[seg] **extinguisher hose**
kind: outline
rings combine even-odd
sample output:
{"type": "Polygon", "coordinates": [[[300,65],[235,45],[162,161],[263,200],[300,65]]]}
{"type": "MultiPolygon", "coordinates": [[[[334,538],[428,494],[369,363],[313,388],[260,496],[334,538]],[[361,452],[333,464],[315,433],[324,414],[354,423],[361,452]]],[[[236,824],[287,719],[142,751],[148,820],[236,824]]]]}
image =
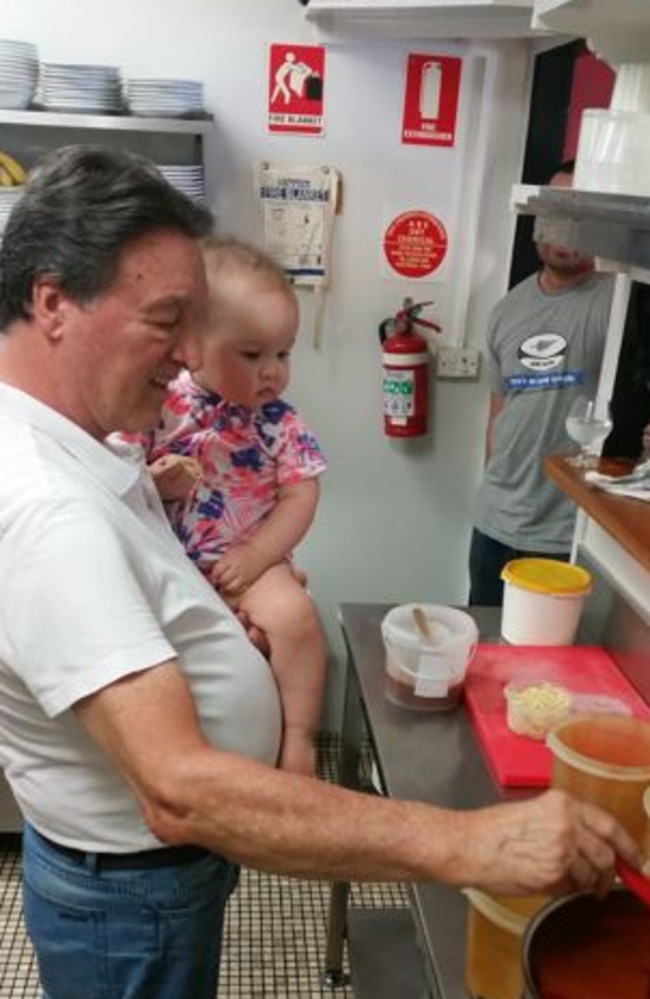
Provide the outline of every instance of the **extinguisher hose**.
{"type": "Polygon", "coordinates": [[[395,321],[393,317],[388,317],[379,324],[378,331],[380,342],[383,345],[385,341],[394,329],[395,321]]]}

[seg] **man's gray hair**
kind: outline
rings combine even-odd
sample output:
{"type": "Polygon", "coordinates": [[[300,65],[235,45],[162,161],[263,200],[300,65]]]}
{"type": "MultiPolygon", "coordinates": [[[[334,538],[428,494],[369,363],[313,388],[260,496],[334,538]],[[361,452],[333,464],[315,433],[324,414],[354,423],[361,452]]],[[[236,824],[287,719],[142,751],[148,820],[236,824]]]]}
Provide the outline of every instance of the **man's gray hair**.
{"type": "Polygon", "coordinates": [[[25,191],[10,215],[0,247],[0,331],[14,320],[29,318],[34,281],[46,275],[55,280],[63,290],[79,302],[88,302],[110,286],[115,278],[123,249],[131,242],[154,230],[171,229],[200,240],[212,231],[213,219],[207,208],[192,201],[169,184],[151,162],[140,156],[124,151],[112,151],[98,145],[78,145],[59,148],[45,157],[30,174],[25,191]]]}

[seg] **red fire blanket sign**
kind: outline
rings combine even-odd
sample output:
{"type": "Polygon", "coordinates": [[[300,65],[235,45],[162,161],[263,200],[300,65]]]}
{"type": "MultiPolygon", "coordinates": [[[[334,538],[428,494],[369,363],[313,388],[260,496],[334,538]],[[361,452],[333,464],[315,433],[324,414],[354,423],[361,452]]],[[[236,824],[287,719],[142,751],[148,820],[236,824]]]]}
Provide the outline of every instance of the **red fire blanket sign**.
{"type": "Polygon", "coordinates": [[[390,222],[384,235],[383,244],[385,258],[393,271],[402,276],[410,278],[423,278],[433,273],[441,264],[446,254],[448,246],[447,232],[442,222],[432,214],[419,210],[403,212],[390,222]]]}
{"type": "Polygon", "coordinates": [[[271,44],[269,52],[268,105],[268,130],[273,133],[321,135],[324,129],[323,102],[325,71],[325,47],[284,44],[271,44]]]}
{"type": "Polygon", "coordinates": [[[407,64],[402,131],[402,144],[454,146],[462,61],[459,57],[417,54],[409,54],[407,64]]]}

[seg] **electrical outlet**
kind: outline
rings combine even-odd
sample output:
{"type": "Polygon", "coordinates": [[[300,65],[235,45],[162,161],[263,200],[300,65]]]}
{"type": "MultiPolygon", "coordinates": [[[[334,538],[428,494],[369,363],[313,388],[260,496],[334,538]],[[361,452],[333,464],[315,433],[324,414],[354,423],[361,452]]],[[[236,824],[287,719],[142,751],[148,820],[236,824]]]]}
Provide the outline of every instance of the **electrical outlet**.
{"type": "Polygon", "coordinates": [[[442,346],[438,348],[436,367],[437,379],[472,380],[477,380],[480,374],[481,354],[478,350],[448,346],[442,346]]]}

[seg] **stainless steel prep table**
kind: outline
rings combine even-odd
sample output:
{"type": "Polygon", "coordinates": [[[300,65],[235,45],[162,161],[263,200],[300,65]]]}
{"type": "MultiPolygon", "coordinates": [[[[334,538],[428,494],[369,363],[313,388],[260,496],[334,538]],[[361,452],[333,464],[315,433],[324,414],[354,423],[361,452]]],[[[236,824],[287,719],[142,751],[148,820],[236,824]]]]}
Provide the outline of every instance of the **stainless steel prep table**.
{"type": "MultiPolygon", "coordinates": [[[[384,652],[379,623],[392,605],[344,603],[339,607],[339,618],[348,653],[340,774],[341,783],[351,788],[359,787],[359,764],[365,724],[383,786],[390,796],[460,809],[475,807],[523,796],[525,792],[503,791],[492,777],[483,758],[463,706],[442,713],[419,713],[395,707],[384,699],[384,652]]],[[[464,970],[466,903],[460,891],[436,883],[410,886],[410,910],[347,910],[349,885],[338,883],[332,889],[324,981],[333,988],[342,981],[343,940],[347,934],[355,995],[361,999],[419,999],[430,994],[445,999],[465,999],[464,970]]],[[[500,608],[468,608],[479,627],[482,642],[499,642],[500,608]]]]}

